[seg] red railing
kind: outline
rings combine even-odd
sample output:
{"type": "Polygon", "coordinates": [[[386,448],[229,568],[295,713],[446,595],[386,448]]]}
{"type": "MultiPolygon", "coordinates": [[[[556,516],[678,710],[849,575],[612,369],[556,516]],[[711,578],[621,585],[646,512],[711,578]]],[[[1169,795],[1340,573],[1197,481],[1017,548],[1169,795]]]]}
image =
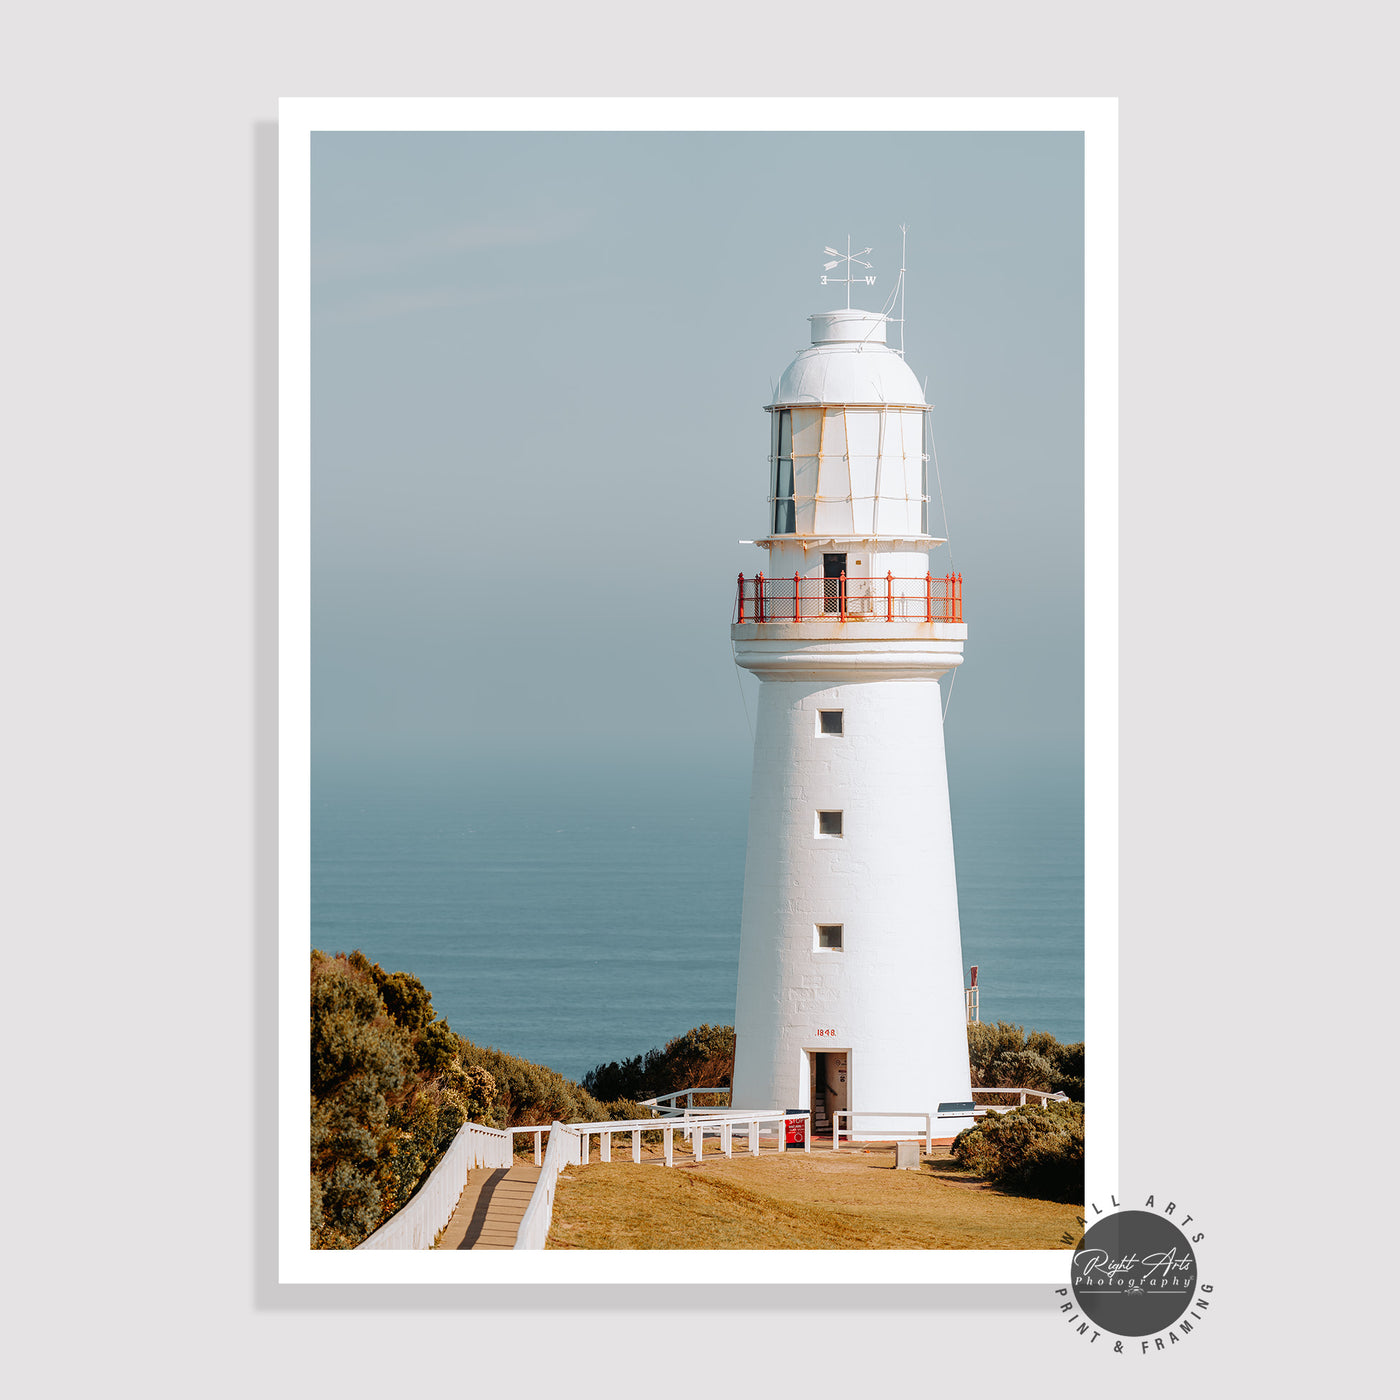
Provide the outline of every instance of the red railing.
{"type": "Polygon", "coordinates": [[[962,622],[962,575],[955,572],[937,578],[927,573],[924,578],[897,578],[890,572],[883,578],[814,578],[798,576],[769,578],[760,573],[754,576],[739,575],[734,621],[740,623],[823,621],[881,621],[962,622]]]}

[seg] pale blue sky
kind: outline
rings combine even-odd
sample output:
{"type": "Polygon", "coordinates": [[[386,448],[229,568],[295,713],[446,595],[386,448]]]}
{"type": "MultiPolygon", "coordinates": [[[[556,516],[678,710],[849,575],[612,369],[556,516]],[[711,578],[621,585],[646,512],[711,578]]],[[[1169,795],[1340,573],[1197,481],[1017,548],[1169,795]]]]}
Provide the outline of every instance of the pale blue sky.
{"type": "Polygon", "coordinates": [[[763,567],[760,551],[735,543],[764,530],[769,387],[807,338],[807,314],[841,300],[818,284],[825,243],[872,244],[877,286],[856,303],[879,305],[895,282],[901,222],[909,224],[907,360],[928,386],[955,564],[963,574],[969,640],[947,720],[950,763],[963,753],[1076,761],[1082,741],[1083,143],[1079,134],[335,134],[313,140],[313,730],[318,751],[384,755],[523,751],[541,742],[678,746],[747,759],[748,735],[726,634],[736,573],[763,567]]]}

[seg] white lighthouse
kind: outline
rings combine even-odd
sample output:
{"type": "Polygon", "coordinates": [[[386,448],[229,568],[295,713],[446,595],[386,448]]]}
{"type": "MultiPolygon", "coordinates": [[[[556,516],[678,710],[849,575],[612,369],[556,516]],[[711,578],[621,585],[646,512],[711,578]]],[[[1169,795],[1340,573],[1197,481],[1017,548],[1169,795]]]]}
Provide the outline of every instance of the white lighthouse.
{"type": "Polygon", "coordinates": [[[929,534],[929,405],[901,352],[886,344],[886,316],[849,307],[811,315],[811,342],[784,371],[771,405],[769,497],[763,559],[753,576],[741,576],[732,634],[737,662],[760,679],[742,915],[732,1102],[737,1107],[811,1109],[818,1122],[842,1109],[854,1114],[853,1135],[864,1139],[923,1130],[922,1118],[860,1118],[865,1113],[936,1114],[934,1136],[949,1136],[972,1121],[964,988],[939,679],[961,663],[964,639],[960,576],[931,568],[930,551],[947,542],[929,534]]]}

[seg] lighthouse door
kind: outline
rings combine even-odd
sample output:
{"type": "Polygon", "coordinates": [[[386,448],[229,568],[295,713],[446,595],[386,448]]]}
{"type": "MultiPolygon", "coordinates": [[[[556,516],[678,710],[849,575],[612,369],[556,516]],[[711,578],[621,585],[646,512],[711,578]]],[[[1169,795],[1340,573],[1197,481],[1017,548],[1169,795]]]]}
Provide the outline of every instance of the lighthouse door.
{"type": "Polygon", "coordinates": [[[833,613],[844,611],[844,600],[841,596],[842,587],[841,582],[842,576],[846,574],[847,553],[824,553],[824,612],[833,613]]]}
{"type": "MultiPolygon", "coordinates": [[[[848,1080],[849,1076],[849,1051],[820,1051],[808,1050],[810,1076],[810,1105],[813,1117],[814,1136],[823,1137],[830,1135],[835,1112],[849,1110],[848,1080]]],[[[850,1124],[843,1121],[843,1131],[850,1124]]]]}
{"type": "Polygon", "coordinates": [[[848,1052],[842,1051],[829,1052],[824,1056],[826,1077],[826,1098],[829,1114],[833,1117],[839,1111],[843,1112],[849,1109],[848,1082],[848,1052]]]}

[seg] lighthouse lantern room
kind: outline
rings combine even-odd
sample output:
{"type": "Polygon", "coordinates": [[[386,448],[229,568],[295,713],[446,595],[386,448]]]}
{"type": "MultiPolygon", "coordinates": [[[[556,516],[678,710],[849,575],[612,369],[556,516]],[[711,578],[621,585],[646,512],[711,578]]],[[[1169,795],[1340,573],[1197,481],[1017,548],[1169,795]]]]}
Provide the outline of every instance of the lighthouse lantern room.
{"type": "Polygon", "coordinates": [[[965,636],[960,575],[931,569],[930,552],[947,542],[930,533],[930,408],[901,351],[887,344],[888,316],[848,306],[811,315],[811,342],[785,370],[770,404],[769,486],[763,564],[739,582],[731,635],[738,665],[759,677],[759,691],[742,914],[732,1104],[739,1108],[810,1109],[818,1131],[843,1111],[842,1130],[859,1139],[921,1134],[930,1113],[934,1136],[949,1136],[972,1122],[964,987],[939,681],[961,663],[965,636]]]}

